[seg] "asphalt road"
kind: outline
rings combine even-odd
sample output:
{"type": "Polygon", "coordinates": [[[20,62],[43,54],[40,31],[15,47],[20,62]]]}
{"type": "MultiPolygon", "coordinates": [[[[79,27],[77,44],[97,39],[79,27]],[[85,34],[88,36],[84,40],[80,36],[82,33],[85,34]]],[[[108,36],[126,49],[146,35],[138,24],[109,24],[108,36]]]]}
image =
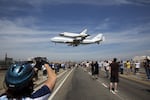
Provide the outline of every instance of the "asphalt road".
{"type": "Polygon", "coordinates": [[[61,77],[60,77],[55,88],[53,92],[55,92],[51,99],[49,100],[148,100],[150,97],[150,87],[145,85],[134,82],[123,78],[120,78],[120,80],[118,88],[119,92],[117,93],[113,92],[115,93],[110,92],[108,88],[109,86],[109,79],[105,78],[105,74],[104,72],[100,72],[100,76],[97,80],[93,80],[90,74],[86,71],[85,71],[81,68],[77,68],[75,69],[67,72],[61,77]],[[63,80],[64,82],[59,88],[59,83],[60,85],[63,80]],[[66,80],[63,79],[66,78],[66,80]]]}

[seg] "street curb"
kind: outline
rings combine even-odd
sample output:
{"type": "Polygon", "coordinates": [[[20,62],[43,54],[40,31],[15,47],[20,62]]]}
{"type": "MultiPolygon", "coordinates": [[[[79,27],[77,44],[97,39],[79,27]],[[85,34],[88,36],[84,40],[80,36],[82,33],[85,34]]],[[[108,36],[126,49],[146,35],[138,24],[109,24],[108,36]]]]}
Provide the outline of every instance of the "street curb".
{"type": "Polygon", "coordinates": [[[140,80],[134,78],[129,76],[129,77],[122,75],[118,75],[121,77],[135,82],[140,83],[145,85],[150,86],[150,82],[147,82],[140,80]]]}

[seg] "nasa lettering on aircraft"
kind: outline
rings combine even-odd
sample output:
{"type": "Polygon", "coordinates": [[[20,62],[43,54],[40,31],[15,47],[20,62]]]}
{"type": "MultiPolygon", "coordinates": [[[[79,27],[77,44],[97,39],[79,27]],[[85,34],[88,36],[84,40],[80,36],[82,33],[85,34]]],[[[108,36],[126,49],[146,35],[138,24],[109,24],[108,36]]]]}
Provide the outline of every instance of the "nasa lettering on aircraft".
{"type": "Polygon", "coordinates": [[[69,45],[67,46],[77,46],[81,44],[92,44],[97,43],[98,44],[102,41],[104,41],[104,37],[103,34],[99,33],[101,34],[98,34],[94,37],[90,39],[91,38],[86,38],[90,36],[91,35],[87,34],[87,29],[86,29],[84,30],[80,33],[75,33],[65,32],[58,34],[61,36],[58,36],[51,38],[51,41],[55,43],[64,43],[69,45]]]}

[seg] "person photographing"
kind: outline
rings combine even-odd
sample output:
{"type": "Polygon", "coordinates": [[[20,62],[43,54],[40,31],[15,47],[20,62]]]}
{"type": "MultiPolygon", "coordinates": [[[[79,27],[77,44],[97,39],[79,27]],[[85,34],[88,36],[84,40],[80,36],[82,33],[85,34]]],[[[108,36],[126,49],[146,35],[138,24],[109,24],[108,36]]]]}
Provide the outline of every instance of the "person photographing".
{"type": "Polygon", "coordinates": [[[0,96],[0,100],[33,100],[31,99],[38,100],[48,100],[49,96],[50,96],[53,89],[55,85],[56,81],[56,75],[54,71],[50,67],[48,62],[41,60],[39,65],[36,64],[36,66],[39,66],[44,65],[47,71],[48,78],[47,79],[41,87],[41,88],[36,91],[34,91],[33,77],[34,75],[34,67],[30,65],[32,64],[26,63],[24,63],[14,64],[10,66],[5,76],[5,78],[4,82],[6,86],[6,92],[0,96]]]}

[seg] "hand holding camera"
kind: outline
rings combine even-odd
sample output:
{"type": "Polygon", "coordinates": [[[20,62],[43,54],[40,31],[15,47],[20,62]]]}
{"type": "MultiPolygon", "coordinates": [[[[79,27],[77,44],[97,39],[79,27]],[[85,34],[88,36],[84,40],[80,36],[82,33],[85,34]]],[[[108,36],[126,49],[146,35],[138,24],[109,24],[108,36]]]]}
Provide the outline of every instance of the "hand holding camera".
{"type": "Polygon", "coordinates": [[[41,57],[36,57],[35,59],[36,63],[35,67],[39,69],[37,70],[41,70],[42,69],[42,65],[47,64],[49,64],[46,59],[45,59],[41,57]]]}

